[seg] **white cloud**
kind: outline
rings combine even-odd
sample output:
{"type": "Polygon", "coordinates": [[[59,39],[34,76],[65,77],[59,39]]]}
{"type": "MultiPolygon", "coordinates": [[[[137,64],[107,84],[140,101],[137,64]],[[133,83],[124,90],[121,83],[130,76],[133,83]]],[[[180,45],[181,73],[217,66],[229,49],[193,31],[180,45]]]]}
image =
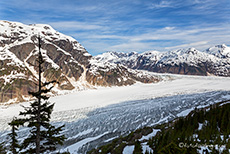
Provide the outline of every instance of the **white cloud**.
{"type": "Polygon", "coordinates": [[[99,35],[101,34],[93,35],[90,39],[90,35],[86,36],[89,42],[100,42],[100,39],[113,38],[118,40],[116,41],[109,42],[104,44],[104,46],[100,46],[101,50],[100,51],[123,51],[127,52],[132,51],[142,52],[140,51],[155,50],[164,51],[182,48],[187,48],[194,47],[201,51],[218,44],[229,44],[230,36],[228,35],[230,32],[228,29],[229,25],[219,27],[211,27],[201,28],[191,27],[186,29],[182,29],[174,27],[170,28],[164,28],[138,35],[119,36],[119,34],[115,35],[99,35]]]}
{"type": "Polygon", "coordinates": [[[91,30],[104,29],[105,27],[100,25],[94,24],[87,22],[71,21],[63,21],[59,22],[53,22],[49,23],[51,26],[57,29],[62,30],[67,30],[71,31],[80,30],[91,30]]]}
{"type": "Polygon", "coordinates": [[[90,39],[119,39],[124,40],[125,39],[127,40],[131,37],[125,36],[116,35],[102,34],[90,34],[92,35],[86,34],[74,34],[75,36],[82,37],[90,39]]]}
{"type": "Polygon", "coordinates": [[[186,44],[182,44],[177,46],[165,47],[166,50],[178,49],[183,48],[198,47],[202,45],[207,45],[208,43],[208,41],[201,41],[199,42],[195,42],[186,44]]]}
{"type": "Polygon", "coordinates": [[[214,0],[193,0],[192,3],[195,4],[204,4],[207,3],[205,4],[209,3],[214,2],[214,0]]]}
{"type": "Polygon", "coordinates": [[[124,43],[112,46],[107,49],[110,51],[119,51],[128,52],[135,51],[140,52],[145,51],[151,48],[151,49],[153,48],[151,43],[137,42],[126,42],[128,43],[124,43]]]}
{"type": "Polygon", "coordinates": [[[157,4],[155,3],[151,4],[150,8],[149,6],[150,9],[161,8],[174,7],[173,3],[169,1],[164,0],[162,1],[161,2],[157,4]]]}
{"type": "Polygon", "coordinates": [[[168,30],[172,30],[176,28],[174,27],[166,27],[163,29],[168,30]]]}

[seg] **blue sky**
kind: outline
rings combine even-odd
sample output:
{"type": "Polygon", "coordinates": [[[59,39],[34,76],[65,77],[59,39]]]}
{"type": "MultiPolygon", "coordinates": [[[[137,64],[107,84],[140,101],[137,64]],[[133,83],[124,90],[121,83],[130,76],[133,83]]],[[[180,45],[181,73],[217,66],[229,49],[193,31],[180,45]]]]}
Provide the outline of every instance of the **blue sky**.
{"type": "Polygon", "coordinates": [[[194,47],[199,50],[203,50],[209,47],[219,44],[230,44],[230,0],[35,0],[0,0],[0,14],[1,20],[15,21],[27,24],[38,23],[49,24],[56,30],[73,37],[81,43],[91,54],[95,55],[107,51],[122,51],[127,52],[134,51],[141,52],[151,50],[165,51],[182,48],[194,47]]]}

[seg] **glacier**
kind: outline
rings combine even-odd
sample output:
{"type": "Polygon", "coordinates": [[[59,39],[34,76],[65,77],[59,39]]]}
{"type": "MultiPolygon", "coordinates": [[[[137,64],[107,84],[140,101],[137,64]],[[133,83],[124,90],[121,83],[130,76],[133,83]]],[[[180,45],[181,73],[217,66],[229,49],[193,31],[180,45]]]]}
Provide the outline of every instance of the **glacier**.
{"type": "MultiPolygon", "coordinates": [[[[147,126],[154,126],[158,124],[173,120],[179,116],[185,116],[193,109],[207,106],[222,101],[230,99],[230,79],[226,77],[218,77],[210,76],[206,77],[196,76],[190,76],[166,74],[160,74],[163,76],[170,76],[171,78],[162,82],[148,84],[138,83],[130,86],[116,87],[99,87],[96,89],[91,89],[72,93],[60,96],[51,97],[50,101],[55,103],[55,107],[52,116],[52,123],[57,126],[65,124],[65,127],[63,133],[68,138],[63,146],[57,147],[62,151],[68,150],[72,153],[82,153],[111,141],[111,139],[127,134],[134,130],[147,126]]],[[[10,140],[7,136],[10,128],[7,124],[13,117],[18,115],[19,111],[23,109],[21,105],[27,106],[30,102],[25,102],[20,104],[4,105],[0,105],[0,142],[10,140]]],[[[18,134],[20,139],[26,137],[28,129],[26,128],[21,128],[18,134]]]]}

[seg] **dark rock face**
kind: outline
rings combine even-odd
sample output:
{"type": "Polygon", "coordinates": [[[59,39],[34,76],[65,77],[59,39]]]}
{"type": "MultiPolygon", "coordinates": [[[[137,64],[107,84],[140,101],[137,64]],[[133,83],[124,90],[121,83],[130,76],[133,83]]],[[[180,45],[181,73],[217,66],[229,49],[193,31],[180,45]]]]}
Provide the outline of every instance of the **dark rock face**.
{"type": "Polygon", "coordinates": [[[36,89],[36,82],[33,75],[27,68],[22,66],[21,67],[11,64],[14,62],[10,59],[5,59],[7,60],[1,60],[0,63],[0,69],[1,67],[0,75],[1,79],[0,77],[0,102],[6,102],[10,100],[11,99],[15,99],[16,102],[25,100],[24,99],[23,96],[28,96],[28,91],[32,91],[32,90],[36,89]]]}
{"type": "Polygon", "coordinates": [[[157,66],[146,68],[148,70],[153,72],[164,73],[180,74],[189,75],[198,75],[205,76],[207,75],[207,71],[204,65],[202,64],[198,64],[198,66],[190,66],[186,63],[182,63],[182,64],[171,66],[173,65],[166,65],[160,66],[162,67],[157,66]]]}
{"type": "MultiPolygon", "coordinates": [[[[0,102],[6,102],[10,100],[11,99],[17,99],[14,101],[19,102],[24,101],[23,95],[24,96],[29,96],[28,91],[34,91],[37,87],[35,83],[36,82],[30,81],[27,79],[15,79],[10,83],[5,84],[7,85],[2,86],[0,100],[0,102]]],[[[0,84],[5,82],[1,82],[0,80],[0,84]]]]}
{"type": "Polygon", "coordinates": [[[204,63],[199,63],[195,66],[192,66],[186,63],[181,63],[178,65],[168,65],[158,66],[158,65],[145,68],[143,69],[149,71],[161,73],[166,73],[190,75],[196,75],[205,76],[209,75],[222,76],[229,77],[230,75],[230,67],[228,67],[230,63],[226,65],[223,65],[221,64],[217,66],[214,64],[210,62],[202,62],[204,63]]]}
{"type": "Polygon", "coordinates": [[[17,58],[21,60],[22,61],[24,61],[29,55],[34,49],[35,51],[35,45],[32,43],[25,43],[25,44],[13,46],[13,47],[9,49],[9,50],[17,56],[17,58]]]}
{"type": "Polygon", "coordinates": [[[93,85],[106,86],[116,86],[131,85],[135,83],[135,80],[132,78],[131,78],[130,74],[127,74],[127,69],[123,67],[116,67],[118,68],[113,68],[106,71],[102,69],[98,69],[96,74],[93,73],[89,70],[88,70],[86,75],[86,79],[89,83],[93,85]]]}
{"type": "Polygon", "coordinates": [[[76,41],[72,42],[69,42],[69,40],[60,40],[58,41],[54,41],[54,44],[58,45],[57,46],[71,54],[75,60],[79,62],[80,64],[84,65],[88,65],[89,63],[89,58],[93,57],[91,56],[85,56],[83,55],[88,53],[81,45],[79,49],[75,49],[73,45],[78,45],[80,44],[76,41]]]}
{"type": "Polygon", "coordinates": [[[78,80],[82,73],[83,73],[83,69],[81,65],[80,66],[78,62],[75,58],[74,61],[72,55],[67,55],[62,52],[55,47],[55,46],[49,44],[45,46],[47,47],[46,48],[48,57],[50,57],[53,61],[53,62],[57,64],[63,72],[65,74],[69,77],[74,77],[76,81],[77,80],[78,80]]]}
{"type": "Polygon", "coordinates": [[[108,86],[116,86],[131,85],[135,83],[137,81],[145,83],[153,83],[158,82],[162,79],[157,78],[156,76],[147,74],[147,75],[142,72],[134,71],[136,70],[129,69],[123,66],[119,65],[115,65],[115,66],[109,63],[108,63],[103,66],[105,67],[99,67],[92,65],[88,70],[86,75],[86,79],[89,83],[93,85],[108,86]]]}

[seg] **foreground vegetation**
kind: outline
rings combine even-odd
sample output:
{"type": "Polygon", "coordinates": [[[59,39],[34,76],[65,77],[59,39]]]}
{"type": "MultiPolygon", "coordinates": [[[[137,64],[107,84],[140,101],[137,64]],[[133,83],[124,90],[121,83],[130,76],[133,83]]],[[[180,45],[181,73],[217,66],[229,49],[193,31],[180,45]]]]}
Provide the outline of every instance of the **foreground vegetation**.
{"type": "Polygon", "coordinates": [[[133,153],[138,154],[144,153],[165,154],[175,153],[182,154],[193,154],[205,152],[206,153],[219,153],[228,154],[230,151],[230,105],[227,100],[226,102],[221,102],[202,109],[196,109],[189,114],[189,115],[185,117],[181,117],[171,122],[159,125],[153,128],[149,127],[142,128],[135,131],[124,137],[120,137],[114,140],[108,144],[92,150],[87,153],[93,154],[103,153],[121,154],[126,146],[134,146],[134,150],[133,153]],[[145,136],[153,131],[153,129],[161,129],[156,135],[151,138],[147,140],[140,140],[141,136],[145,136]],[[147,143],[150,150],[144,151],[142,145],[147,143]]]}

